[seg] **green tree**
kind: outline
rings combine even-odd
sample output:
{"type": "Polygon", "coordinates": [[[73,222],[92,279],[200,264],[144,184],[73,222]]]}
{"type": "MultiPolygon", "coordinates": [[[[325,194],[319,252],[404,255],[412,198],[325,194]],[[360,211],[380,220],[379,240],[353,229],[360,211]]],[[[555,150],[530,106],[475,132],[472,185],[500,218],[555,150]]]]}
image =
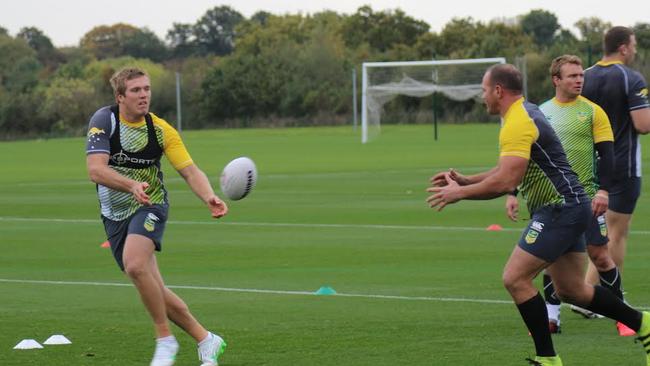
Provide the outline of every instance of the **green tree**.
{"type": "Polygon", "coordinates": [[[209,10],[197,21],[192,30],[199,52],[204,55],[206,54],[227,55],[233,51],[236,35],[235,29],[238,24],[244,20],[244,17],[238,12],[228,6],[218,6],[209,10]]]}
{"type": "Polygon", "coordinates": [[[9,36],[0,36],[0,84],[9,92],[24,92],[28,91],[37,85],[39,80],[38,77],[42,67],[37,58],[36,52],[30,47],[24,39],[20,38],[15,39],[9,36]]]}
{"type": "Polygon", "coordinates": [[[604,33],[610,28],[612,27],[611,23],[602,20],[596,17],[589,17],[587,18],[582,18],[574,24],[579,31],[581,36],[580,38],[584,45],[583,50],[585,54],[591,55],[592,61],[600,58],[603,52],[602,45],[604,33]]]}
{"type": "Polygon", "coordinates": [[[138,28],[128,24],[122,23],[118,23],[111,26],[103,25],[95,27],[85,34],[80,41],[80,46],[95,55],[98,59],[102,59],[114,57],[118,57],[124,55],[123,45],[124,41],[140,31],[138,28]]]}
{"type": "Polygon", "coordinates": [[[272,14],[266,11],[259,11],[255,13],[250,17],[250,21],[255,22],[263,26],[267,24],[268,20],[272,15],[272,14]]]}
{"type": "Polygon", "coordinates": [[[168,51],[165,45],[153,32],[146,28],[141,29],[125,23],[119,23],[109,26],[104,25],[96,27],[84,35],[80,43],[81,47],[94,55],[98,59],[114,58],[124,56],[131,56],[137,58],[147,58],[157,62],[165,60],[168,56],[168,51]]]}
{"type": "Polygon", "coordinates": [[[167,32],[166,39],[170,42],[172,56],[175,58],[183,58],[199,54],[198,48],[191,24],[173,23],[172,29],[167,32]]]}
{"type": "Polygon", "coordinates": [[[479,40],[481,35],[478,31],[479,24],[470,17],[468,18],[455,18],[446,24],[440,33],[439,38],[439,48],[435,51],[439,58],[467,58],[476,53],[475,49],[480,42],[479,40]]]}
{"type": "Polygon", "coordinates": [[[123,57],[100,60],[94,61],[85,66],[82,79],[88,82],[96,90],[98,97],[98,103],[105,105],[114,103],[114,99],[109,80],[116,71],[124,67],[131,66],[137,67],[146,71],[149,75],[152,86],[152,110],[157,111],[167,111],[172,110],[175,106],[162,105],[157,101],[167,100],[171,99],[164,94],[175,94],[174,88],[162,88],[163,80],[169,77],[168,74],[173,73],[169,70],[166,70],[162,65],[155,63],[148,59],[138,59],[128,56],[123,57]]]}
{"type": "Polygon", "coordinates": [[[535,9],[521,17],[520,23],[524,32],[532,36],[536,44],[542,47],[549,47],[553,41],[557,31],[561,28],[556,15],[548,11],[540,9],[535,9]]]}
{"type": "Polygon", "coordinates": [[[471,57],[505,57],[511,61],[516,57],[525,53],[534,48],[534,42],[530,36],[524,33],[521,27],[517,25],[508,25],[501,22],[490,22],[487,26],[479,25],[477,35],[479,42],[476,48],[476,53],[471,57]]]}
{"type": "Polygon", "coordinates": [[[350,74],[351,64],[347,63],[345,44],[337,30],[338,17],[328,11],[311,16],[293,15],[270,17],[265,25],[249,21],[242,25],[243,32],[235,52],[222,60],[207,76],[203,84],[204,99],[202,104],[206,119],[225,121],[240,119],[244,122],[263,117],[267,120],[273,118],[298,119],[305,123],[312,121],[319,115],[334,115],[344,112],[349,104],[350,74]]]}
{"type": "Polygon", "coordinates": [[[161,39],[157,35],[147,28],[143,28],[125,38],[122,44],[122,54],[134,57],[135,58],[147,58],[155,62],[161,62],[167,59],[169,52],[167,47],[161,39]]]}
{"type": "Polygon", "coordinates": [[[636,63],[639,70],[645,77],[646,79],[650,79],[650,23],[637,23],[633,28],[635,33],[635,37],[637,41],[637,50],[636,63]]]}
{"type": "Polygon", "coordinates": [[[650,50],[650,23],[637,23],[633,28],[637,42],[637,48],[644,50],[650,50]]]}
{"type": "Polygon", "coordinates": [[[54,78],[66,78],[71,79],[82,78],[84,74],[84,69],[86,65],[95,60],[94,56],[87,50],[79,47],[65,47],[58,50],[63,56],[66,62],[59,67],[53,77],[54,78]]]}
{"type": "Polygon", "coordinates": [[[364,43],[368,43],[372,48],[381,52],[387,51],[397,44],[402,44],[410,46],[414,46],[420,36],[428,32],[430,27],[426,22],[415,19],[407,15],[401,9],[374,12],[370,6],[366,5],[359,8],[356,13],[350,16],[345,19],[342,32],[343,37],[347,46],[354,48],[359,46],[364,43]]]}
{"type": "Polygon", "coordinates": [[[44,90],[44,97],[39,107],[38,112],[43,119],[47,119],[51,121],[50,133],[58,135],[65,134],[70,134],[77,135],[82,134],[92,113],[99,107],[96,93],[94,87],[87,81],[80,79],[72,79],[58,78],[53,80],[49,86],[44,90]]]}
{"type": "Polygon", "coordinates": [[[33,27],[23,27],[17,35],[17,38],[25,40],[30,47],[36,51],[37,58],[41,64],[46,66],[48,69],[52,70],[56,69],[59,65],[65,61],[64,57],[53,45],[49,37],[47,37],[40,29],[33,27]]]}

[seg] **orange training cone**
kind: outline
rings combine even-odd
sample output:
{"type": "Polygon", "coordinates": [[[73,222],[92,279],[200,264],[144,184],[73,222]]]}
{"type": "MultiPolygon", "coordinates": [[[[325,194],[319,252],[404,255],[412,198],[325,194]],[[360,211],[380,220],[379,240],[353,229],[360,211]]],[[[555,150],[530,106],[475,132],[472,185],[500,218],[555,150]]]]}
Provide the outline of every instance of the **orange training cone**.
{"type": "Polygon", "coordinates": [[[497,224],[491,224],[493,225],[489,225],[486,229],[488,231],[500,231],[504,229],[499,225],[497,224]]]}
{"type": "Polygon", "coordinates": [[[110,242],[108,241],[103,242],[100,246],[100,247],[105,248],[110,248],[110,242]]]}

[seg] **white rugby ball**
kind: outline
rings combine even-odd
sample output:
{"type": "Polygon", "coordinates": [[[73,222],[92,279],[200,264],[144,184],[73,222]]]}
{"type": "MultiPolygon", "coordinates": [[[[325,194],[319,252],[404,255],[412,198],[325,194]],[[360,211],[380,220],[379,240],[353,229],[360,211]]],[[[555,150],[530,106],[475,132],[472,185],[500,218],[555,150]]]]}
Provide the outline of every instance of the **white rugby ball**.
{"type": "Polygon", "coordinates": [[[228,198],[232,200],[239,200],[247,196],[251,191],[255,185],[257,178],[257,170],[254,162],[249,157],[240,157],[233,160],[226,165],[223,170],[220,179],[221,192],[228,198]]]}

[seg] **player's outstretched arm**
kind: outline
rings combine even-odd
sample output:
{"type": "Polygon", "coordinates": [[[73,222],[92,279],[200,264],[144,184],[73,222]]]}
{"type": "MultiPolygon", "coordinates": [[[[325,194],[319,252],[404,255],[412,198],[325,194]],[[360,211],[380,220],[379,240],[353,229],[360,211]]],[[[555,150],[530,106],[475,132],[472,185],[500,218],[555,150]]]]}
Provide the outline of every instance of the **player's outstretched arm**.
{"type": "Polygon", "coordinates": [[[463,199],[471,199],[482,200],[495,198],[514,191],[522,180],[528,165],[528,159],[516,156],[501,156],[493,174],[490,175],[478,183],[463,187],[463,199]]]}
{"type": "Polygon", "coordinates": [[[90,180],[96,183],[119,191],[131,193],[138,203],[145,205],[151,205],[150,197],[145,192],[150,185],[146,182],[141,182],[130,179],[120,174],[108,166],[109,155],[102,153],[87,154],[87,168],[90,180]]]}
{"type": "Polygon", "coordinates": [[[433,186],[443,186],[447,184],[445,176],[447,175],[453,180],[462,186],[471,184],[475,184],[481,181],[496,171],[496,167],[488,171],[474,175],[466,176],[460,173],[452,168],[448,171],[438,173],[431,177],[430,181],[433,186]]]}
{"type": "Polygon", "coordinates": [[[478,183],[462,186],[452,179],[449,173],[444,174],[446,185],[442,186],[436,186],[428,188],[426,192],[433,193],[426,199],[431,208],[436,208],[440,211],[447,205],[457,202],[463,199],[491,199],[514,191],[521,181],[526,171],[528,164],[528,159],[515,156],[502,156],[494,172],[478,183]]]}
{"type": "Polygon", "coordinates": [[[199,169],[195,164],[192,164],[179,170],[179,173],[184,179],[192,190],[208,207],[211,212],[213,218],[220,218],[227,214],[228,210],[226,203],[221,200],[214,192],[207,177],[204,172],[199,169]]]}

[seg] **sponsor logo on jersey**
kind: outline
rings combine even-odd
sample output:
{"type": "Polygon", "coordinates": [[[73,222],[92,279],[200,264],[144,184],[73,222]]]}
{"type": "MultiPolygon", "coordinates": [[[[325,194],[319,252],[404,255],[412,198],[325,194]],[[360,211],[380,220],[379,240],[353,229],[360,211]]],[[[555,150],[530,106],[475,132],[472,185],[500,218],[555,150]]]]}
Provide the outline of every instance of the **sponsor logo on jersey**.
{"type": "Polygon", "coordinates": [[[120,152],[112,155],[111,158],[112,161],[119,166],[129,162],[137,164],[150,165],[154,163],[156,159],[140,159],[131,157],[122,151],[120,152]]]}
{"type": "Polygon", "coordinates": [[[152,213],[148,213],[148,214],[144,222],[144,228],[149,232],[153,232],[155,229],[155,225],[159,220],[159,219],[156,215],[152,213]]]}
{"type": "Polygon", "coordinates": [[[577,118],[579,122],[583,122],[587,121],[588,117],[588,114],[585,112],[578,112],[577,114],[577,118]]]}
{"type": "Polygon", "coordinates": [[[96,127],[93,127],[89,129],[87,136],[90,137],[101,134],[105,134],[105,133],[104,129],[100,129],[96,127]]]}

